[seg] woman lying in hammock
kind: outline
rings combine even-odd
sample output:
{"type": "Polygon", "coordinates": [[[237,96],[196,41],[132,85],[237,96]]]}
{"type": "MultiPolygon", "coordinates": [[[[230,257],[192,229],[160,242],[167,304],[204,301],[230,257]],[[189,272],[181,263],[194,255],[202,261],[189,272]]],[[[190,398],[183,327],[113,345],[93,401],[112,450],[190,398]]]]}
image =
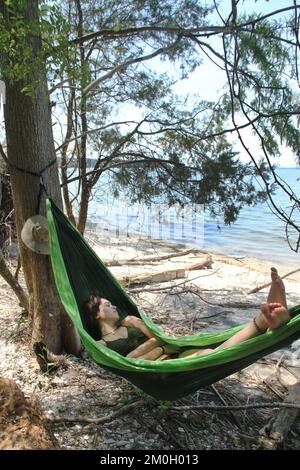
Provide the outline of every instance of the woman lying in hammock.
{"type": "MultiPolygon", "coordinates": [[[[142,320],[134,316],[127,316],[122,320],[120,320],[116,307],[112,305],[110,301],[99,296],[91,296],[85,307],[87,311],[98,324],[101,335],[100,343],[104,345],[126,357],[153,360],[161,360],[170,357],[170,355],[177,354],[177,358],[180,350],[177,346],[170,345],[166,345],[149,330],[142,320]]],[[[290,318],[287,308],[284,284],[275,268],[271,268],[271,279],[272,281],[266,304],[261,307],[261,312],[245,327],[215,349],[218,350],[229,347],[256,336],[265,332],[268,328],[275,329],[288,322],[290,318]]],[[[188,355],[190,358],[211,352],[213,349],[203,349],[188,355]]]]}

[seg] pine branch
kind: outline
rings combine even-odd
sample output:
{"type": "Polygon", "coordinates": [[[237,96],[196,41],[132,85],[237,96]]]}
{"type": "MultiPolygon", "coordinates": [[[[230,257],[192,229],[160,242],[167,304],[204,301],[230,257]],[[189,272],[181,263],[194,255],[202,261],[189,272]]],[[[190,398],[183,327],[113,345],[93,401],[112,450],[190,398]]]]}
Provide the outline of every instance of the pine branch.
{"type": "Polygon", "coordinates": [[[182,38],[180,36],[176,41],[168,46],[160,48],[154,52],[150,54],[136,58],[130,59],[118,65],[108,72],[95,80],[83,89],[82,94],[83,97],[87,95],[91,91],[100,83],[111,78],[116,74],[121,72],[129,66],[138,63],[150,60],[156,57],[161,54],[165,53],[177,46],[182,38]]]}

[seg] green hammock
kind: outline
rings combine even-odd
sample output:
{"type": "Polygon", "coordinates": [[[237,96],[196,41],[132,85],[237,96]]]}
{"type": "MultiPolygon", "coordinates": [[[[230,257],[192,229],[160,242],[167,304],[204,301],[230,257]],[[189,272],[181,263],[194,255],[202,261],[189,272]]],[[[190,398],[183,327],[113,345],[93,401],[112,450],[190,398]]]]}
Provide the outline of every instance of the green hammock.
{"type": "Polygon", "coordinates": [[[148,394],[157,399],[166,400],[178,399],[234,373],[253,363],[258,359],[289,344],[300,336],[300,305],[291,309],[293,317],[288,324],[234,346],[199,357],[174,359],[163,361],[149,361],[124,357],[99,343],[94,339],[89,320],[83,315],[82,306],[91,294],[100,293],[116,305],[121,319],[130,314],[141,318],[154,334],[168,344],[173,344],[185,349],[215,347],[229,338],[246,325],[242,325],[217,333],[203,333],[181,337],[168,336],[158,328],[134,302],[68,219],[57,207],[51,199],[47,198],[47,216],[49,225],[50,243],[52,264],[58,291],[65,309],[78,330],[83,344],[95,362],[125,378],[148,394]]]}

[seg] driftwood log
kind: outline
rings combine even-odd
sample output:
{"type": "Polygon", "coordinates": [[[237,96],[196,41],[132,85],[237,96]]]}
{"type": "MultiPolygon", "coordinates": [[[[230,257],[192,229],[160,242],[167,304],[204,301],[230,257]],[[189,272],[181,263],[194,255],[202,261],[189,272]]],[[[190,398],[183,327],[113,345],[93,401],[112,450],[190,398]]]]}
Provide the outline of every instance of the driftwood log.
{"type": "Polygon", "coordinates": [[[156,272],[141,273],[121,276],[117,277],[118,281],[123,285],[130,286],[128,285],[133,285],[151,283],[159,283],[185,277],[185,269],[183,268],[181,269],[175,269],[156,272]]]}
{"type": "Polygon", "coordinates": [[[268,450],[276,450],[279,445],[282,444],[297,417],[299,412],[300,402],[300,382],[298,382],[292,386],[289,392],[284,401],[284,402],[292,403],[299,406],[296,408],[283,408],[279,411],[277,416],[270,421],[271,422],[260,431],[259,443],[259,447],[268,450]]]}
{"type": "Polygon", "coordinates": [[[209,255],[199,262],[189,266],[182,268],[162,270],[157,272],[144,272],[130,275],[126,275],[117,277],[118,281],[122,284],[127,286],[132,285],[151,283],[159,283],[181,278],[184,278],[186,275],[186,271],[202,269],[206,267],[210,268],[212,263],[212,259],[210,255],[209,255]]]}
{"type": "Polygon", "coordinates": [[[122,276],[120,276],[117,278],[120,283],[126,286],[134,285],[139,284],[150,284],[171,281],[174,279],[180,279],[186,277],[186,271],[197,270],[195,269],[211,268],[212,258],[209,254],[203,260],[199,262],[183,268],[175,269],[165,269],[162,271],[143,273],[133,274],[122,276]]]}
{"type": "Polygon", "coordinates": [[[198,253],[198,250],[192,249],[187,249],[189,250],[184,250],[179,252],[153,257],[149,257],[133,259],[127,259],[113,260],[106,262],[106,265],[110,267],[115,266],[120,266],[124,265],[128,266],[139,265],[143,265],[151,263],[158,262],[165,260],[172,259],[172,258],[185,256],[192,253],[198,253]]]}
{"type": "Polygon", "coordinates": [[[207,255],[204,259],[197,263],[195,263],[187,267],[186,270],[199,270],[204,268],[208,268],[208,269],[212,268],[212,263],[213,263],[211,255],[207,255]]]}

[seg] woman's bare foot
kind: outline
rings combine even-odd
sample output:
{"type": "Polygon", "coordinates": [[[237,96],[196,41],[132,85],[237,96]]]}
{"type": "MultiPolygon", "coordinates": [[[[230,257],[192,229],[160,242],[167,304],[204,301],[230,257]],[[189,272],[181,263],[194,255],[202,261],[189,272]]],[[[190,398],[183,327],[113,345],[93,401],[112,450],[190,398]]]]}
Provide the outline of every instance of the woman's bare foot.
{"type": "Polygon", "coordinates": [[[285,292],[285,287],[283,282],[278,273],[277,269],[273,266],[271,269],[271,278],[272,282],[268,296],[267,301],[267,303],[278,303],[280,304],[287,309],[286,297],[285,292]]]}
{"type": "Polygon", "coordinates": [[[279,303],[273,302],[275,303],[269,303],[261,306],[261,312],[257,318],[256,317],[256,322],[259,328],[263,330],[267,330],[268,328],[272,329],[276,329],[288,322],[290,318],[288,310],[284,306],[279,303]]]}

